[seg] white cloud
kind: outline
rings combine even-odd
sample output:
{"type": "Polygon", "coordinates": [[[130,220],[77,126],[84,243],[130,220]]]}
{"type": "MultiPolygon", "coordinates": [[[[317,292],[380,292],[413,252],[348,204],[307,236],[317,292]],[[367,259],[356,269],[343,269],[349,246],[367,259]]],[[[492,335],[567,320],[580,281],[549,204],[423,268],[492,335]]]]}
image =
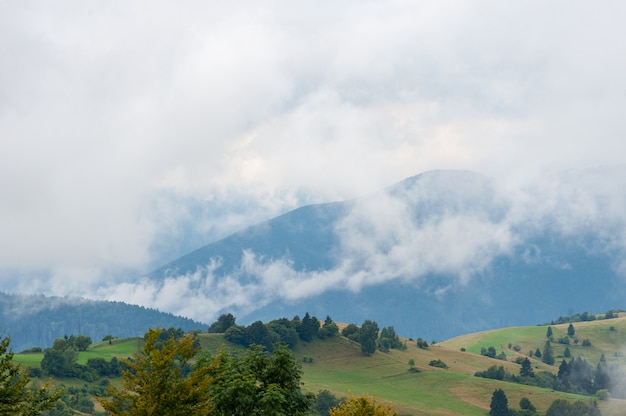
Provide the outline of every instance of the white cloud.
{"type": "MultiPolygon", "coordinates": [[[[599,189],[607,202],[600,204],[573,190],[557,199],[549,182],[539,189],[545,198],[536,202],[521,186],[549,171],[621,163],[626,130],[622,112],[626,99],[626,58],[619,52],[625,29],[620,19],[626,6],[619,3],[598,4],[477,2],[469,6],[457,1],[404,1],[295,4],[280,1],[261,4],[188,2],[55,2],[3,2],[0,8],[0,47],[5,63],[0,69],[0,253],[0,279],[4,288],[32,286],[42,291],[78,290],[139,275],[195,244],[200,245],[243,227],[300,205],[367,195],[402,178],[434,168],[468,169],[490,174],[516,193],[509,219],[498,221],[475,217],[451,216],[404,229],[399,224],[403,209],[394,202],[362,209],[399,214],[364,231],[385,241],[388,258],[366,257],[373,248],[344,238],[354,263],[367,259],[373,272],[387,266],[398,275],[417,270],[457,271],[461,264],[479,269],[516,242],[512,223],[550,224],[562,231],[582,227],[623,230],[623,200],[613,197],[623,184],[612,180],[599,189]],[[437,247],[454,249],[444,260],[437,247]],[[30,285],[25,276],[36,274],[42,278],[30,285]],[[528,209],[546,210],[535,218],[528,209]],[[406,258],[417,251],[419,260],[406,258]]],[[[373,273],[367,277],[358,275],[345,285],[356,288],[368,280],[385,280],[388,275],[373,273]]],[[[621,230],[610,244],[622,248],[626,241],[621,230]]],[[[342,277],[332,274],[319,277],[329,285],[342,277]]],[[[284,296],[298,297],[294,284],[284,296]]]]}

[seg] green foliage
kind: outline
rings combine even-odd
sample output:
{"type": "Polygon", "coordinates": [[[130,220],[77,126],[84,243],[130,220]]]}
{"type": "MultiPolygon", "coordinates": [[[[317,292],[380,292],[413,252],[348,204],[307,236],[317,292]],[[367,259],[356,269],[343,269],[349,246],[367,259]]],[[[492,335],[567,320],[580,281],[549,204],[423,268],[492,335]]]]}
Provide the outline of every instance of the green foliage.
{"type": "Polygon", "coordinates": [[[591,347],[591,345],[592,345],[590,340],[588,339],[584,339],[582,343],[582,346],[585,347],[591,347]]]}
{"type": "Polygon", "coordinates": [[[489,416],[509,416],[508,399],[506,395],[502,389],[497,389],[493,392],[490,405],[490,409],[489,416]]]}
{"type": "Polygon", "coordinates": [[[534,373],[531,364],[530,360],[528,358],[524,358],[521,363],[520,374],[520,376],[525,377],[534,377],[534,373]]]}
{"type": "Polygon", "coordinates": [[[339,329],[335,322],[328,316],[327,316],[321,328],[318,333],[318,337],[322,339],[337,336],[339,333],[339,329]]]}
{"type": "Polygon", "coordinates": [[[595,402],[591,402],[588,406],[585,402],[578,401],[571,403],[563,399],[556,399],[551,405],[546,412],[546,416],[600,416],[601,414],[595,402]]]}
{"type": "Polygon", "coordinates": [[[319,320],[315,317],[311,317],[307,311],[304,317],[302,320],[300,325],[295,328],[298,333],[300,338],[304,341],[309,342],[319,335],[318,334],[320,327],[319,320]]]}
{"type": "Polygon", "coordinates": [[[547,330],[546,335],[547,338],[551,338],[553,335],[553,331],[551,326],[548,326],[547,330]]]}
{"type": "Polygon", "coordinates": [[[520,401],[519,403],[520,409],[528,411],[530,413],[534,413],[536,412],[536,408],[532,403],[527,397],[523,397],[520,401]]]}
{"type": "Polygon", "coordinates": [[[359,342],[360,338],[360,331],[359,327],[355,324],[348,324],[341,332],[342,336],[343,336],[353,341],[358,342],[359,342]]]}
{"type": "Polygon", "coordinates": [[[256,346],[246,350],[242,355],[230,354],[221,354],[213,361],[218,364],[212,368],[211,374],[215,377],[215,381],[208,389],[213,409],[211,414],[219,416],[306,415],[315,397],[310,394],[304,394],[300,388],[301,370],[292,353],[286,346],[280,346],[270,353],[260,346],[256,346]]]}
{"type": "Polygon", "coordinates": [[[418,338],[417,341],[417,347],[423,349],[427,349],[429,346],[428,342],[422,339],[423,338],[418,338]]]}
{"type": "Polygon", "coordinates": [[[128,369],[122,372],[121,388],[110,386],[108,392],[110,397],[98,399],[110,415],[124,415],[181,416],[206,415],[210,412],[208,389],[214,380],[209,373],[215,368],[210,365],[195,366],[192,371],[187,371],[189,363],[200,350],[195,338],[191,333],[179,339],[172,335],[167,340],[160,340],[162,334],[167,331],[160,329],[150,329],[146,334],[143,349],[138,353],[134,354],[132,359],[123,360],[128,369]]]}
{"type": "Polygon", "coordinates": [[[506,372],[503,366],[498,366],[494,365],[489,367],[486,371],[480,371],[473,374],[477,377],[500,380],[504,380],[506,372]]]}
{"type": "Polygon", "coordinates": [[[12,362],[14,354],[9,350],[10,338],[3,338],[0,342],[0,414],[4,416],[34,416],[45,410],[52,409],[62,394],[62,390],[58,389],[52,389],[48,382],[39,388],[29,389],[28,386],[30,380],[27,374],[17,365],[12,362]]]}
{"type": "Polygon", "coordinates": [[[208,331],[210,333],[224,333],[231,327],[235,324],[236,318],[230,313],[226,313],[228,314],[223,314],[219,316],[217,320],[209,326],[208,331]]]}
{"type": "Polygon", "coordinates": [[[570,337],[574,337],[575,333],[575,329],[572,323],[570,323],[567,330],[567,335],[570,337]]]}
{"type": "Polygon", "coordinates": [[[315,404],[314,402],[313,409],[321,416],[330,416],[330,409],[339,406],[341,402],[331,393],[327,390],[321,390],[316,397],[315,404]]]}
{"type": "Polygon", "coordinates": [[[402,350],[407,348],[395,332],[394,326],[390,326],[382,329],[378,341],[378,348],[382,351],[388,352],[391,349],[397,349],[402,350]]]}
{"type": "Polygon", "coordinates": [[[361,351],[367,355],[372,355],[376,350],[376,342],[378,337],[378,333],[379,329],[378,324],[374,321],[369,320],[365,320],[360,329],[360,337],[361,351]]]}
{"type": "Polygon", "coordinates": [[[375,398],[370,398],[363,396],[359,397],[351,397],[342,403],[337,407],[330,410],[330,416],[396,416],[397,414],[392,408],[386,405],[378,404],[377,403],[375,398]]]}
{"type": "Polygon", "coordinates": [[[429,362],[429,366],[436,367],[440,368],[447,369],[448,367],[442,360],[438,359],[434,360],[432,360],[429,362]]]}
{"type": "Polygon", "coordinates": [[[549,365],[553,365],[555,361],[553,354],[553,350],[550,341],[546,341],[544,345],[543,353],[541,355],[542,362],[549,365]]]}

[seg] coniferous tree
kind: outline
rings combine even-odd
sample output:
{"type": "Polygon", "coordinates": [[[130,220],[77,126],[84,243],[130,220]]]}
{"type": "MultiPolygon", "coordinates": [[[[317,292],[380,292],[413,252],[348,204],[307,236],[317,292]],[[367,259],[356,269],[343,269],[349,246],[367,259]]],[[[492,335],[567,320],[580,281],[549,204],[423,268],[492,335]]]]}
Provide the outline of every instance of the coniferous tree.
{"type": "Polygon", "coordinates": [[[543,352],[541,356],[542,362],[549,365],[553,365],[554,363],[554,358],[552,348],[550,342],[551,341],[546,341],[545,345],[544,346],[543,352]]]}
{"type": "Polygon", "coordinates": [[[492,416],[509,416],[508,399],[505,393],[502,389],[496,389],[492,396],[489,415],[492,416]]]}
{"type": "Polygon", "coordinates": [[[534,377],[534,373],[531,364],[530,360],[527,358],[523,358],[525,359],[521,362],[520,375],[520,376],[525,377],[534,377]]]}
{"type": "Polygon", "coordinates": [[[575,329],[572,323],[570,323],[567,330],[567,333],[569,337],[574,337],[575,333],[575,329]]]}
{"type": "Polygon", "coordinates": [[[547,338],[551,338],[553,336],[553,332],[551,326],[549,326],[547,330],[546,335],[547,338]]]}

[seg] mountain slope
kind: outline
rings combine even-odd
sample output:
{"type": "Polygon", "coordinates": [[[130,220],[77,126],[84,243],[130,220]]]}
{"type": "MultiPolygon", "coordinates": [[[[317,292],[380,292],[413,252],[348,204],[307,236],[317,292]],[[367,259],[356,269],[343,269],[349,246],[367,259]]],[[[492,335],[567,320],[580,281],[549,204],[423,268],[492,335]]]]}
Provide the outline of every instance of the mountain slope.
{"type": "Polygon", "coordinates": [[[621,274],[626,232],[622,183],[618,190],[605,186],[610,171],[572,173],[546,178],[540,185],[512,190],[501,188],[491,179],[466,171],[434,171],[415,176],[370,196],[346,202],[307,206],[254,226],[199,249],[156,270],[148,276],[155,283],[192,281],[194,285],[186,290],[201,298],[210,310],[232,312],[243,322],[305,313],[329,314],[336,320],[359,323],[375,315],[383,326],[392,323],[402,335],[440,339],[493,327],[528,324],[539,321],[544,316],[558,316],[581,310],[598,311],[621,307],[626,291],[621,274]]]}
{"type": "Polygon", "coordinates": [[[13,295],[0,293],[0,318],[2,335],[10,337],[12,350],[19,351],[36,346],[44,348],[51,346],[54,339],[68,335],[89,335],[93,341],[98,341],[108,334],[119,337],[143,336],[149,327],[180,328],[186,330],[206,328],[204,324],[185,318],[134,305],[130,305],[120,302],[97,301],[73,298],[48,297],[40,295],[13,295]]]}

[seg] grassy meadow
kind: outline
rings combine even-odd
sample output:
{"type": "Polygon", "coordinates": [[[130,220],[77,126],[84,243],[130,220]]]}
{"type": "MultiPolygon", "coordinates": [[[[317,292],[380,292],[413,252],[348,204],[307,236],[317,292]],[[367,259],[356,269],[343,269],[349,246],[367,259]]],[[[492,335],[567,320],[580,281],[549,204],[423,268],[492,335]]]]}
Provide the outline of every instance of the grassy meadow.
{"type": "MultiPolygon", "coordinates": [[[[546,340],[547,325],[506,328],[460,336],[423,349],[418,348],[414,340],[406,340],[407,350],[378,351],[370,357],[362,354],[359,344],[342,337],[299,343],[293,352],[303,369],[303,389],[315,393],[325,389],[340,397],[354,395],[374,395],[378,401],[391,403],[400,415],[485,416],[488,412],[492,392],[501,387],[507,395],[510,407],[518,410],[521,397],[528,397],[541,413],[557,398],[588,401],[589,397],[570,394],[508,382],[474,377],[475,372],[484,370],[493,365],[504,366],[509,373],[518,374],[520,366],[514,362],[516,357],[525,357],[537,348],[542,350],[546,340]],[[491,346],[507,354],[507,361],[496,360],[480,355],[480,350],[491,346]],[[449,367],[445,369],[430,366],[431,360],[441,360],[449,367]],[[410,359],[414,362],[413,371],[409,363],[410,359]]],[[[608,320],[574,323],[576,333],[569,345],[572,357],[582,357],[595,367],[603,353],[608,364],[626,365],[621,351],[626,343],[626,317],[608,320]],[[583,347],[582,340],[588,340],[592,345],[583,347]]],[[[133,338],[94,343],[87,351],[78,353],[78,363],[85,364],[89,358],[122,358],[130,356],[142,346],[142,338],[133,338]]],[[[566,346],[555,341],[567,335],[568,324],[552,325],[555,366],[549,366],[534,358],[530,359],[535,370],[556,372],[566,346]]],[[[242,348],[226,341],[222,334],[200,334],[199,341],[203,350],[214,353],[220,350],[242,348]]],[[[626,401],[611,399],[598,402],[604,416],[622,415],[626,401]]],[[[16,354],[13,360],[26,366],[38,366],[44,354],[16,354]]],[[[59,380],[68,385],[86,385],[82,380],[59,380]]]]}

